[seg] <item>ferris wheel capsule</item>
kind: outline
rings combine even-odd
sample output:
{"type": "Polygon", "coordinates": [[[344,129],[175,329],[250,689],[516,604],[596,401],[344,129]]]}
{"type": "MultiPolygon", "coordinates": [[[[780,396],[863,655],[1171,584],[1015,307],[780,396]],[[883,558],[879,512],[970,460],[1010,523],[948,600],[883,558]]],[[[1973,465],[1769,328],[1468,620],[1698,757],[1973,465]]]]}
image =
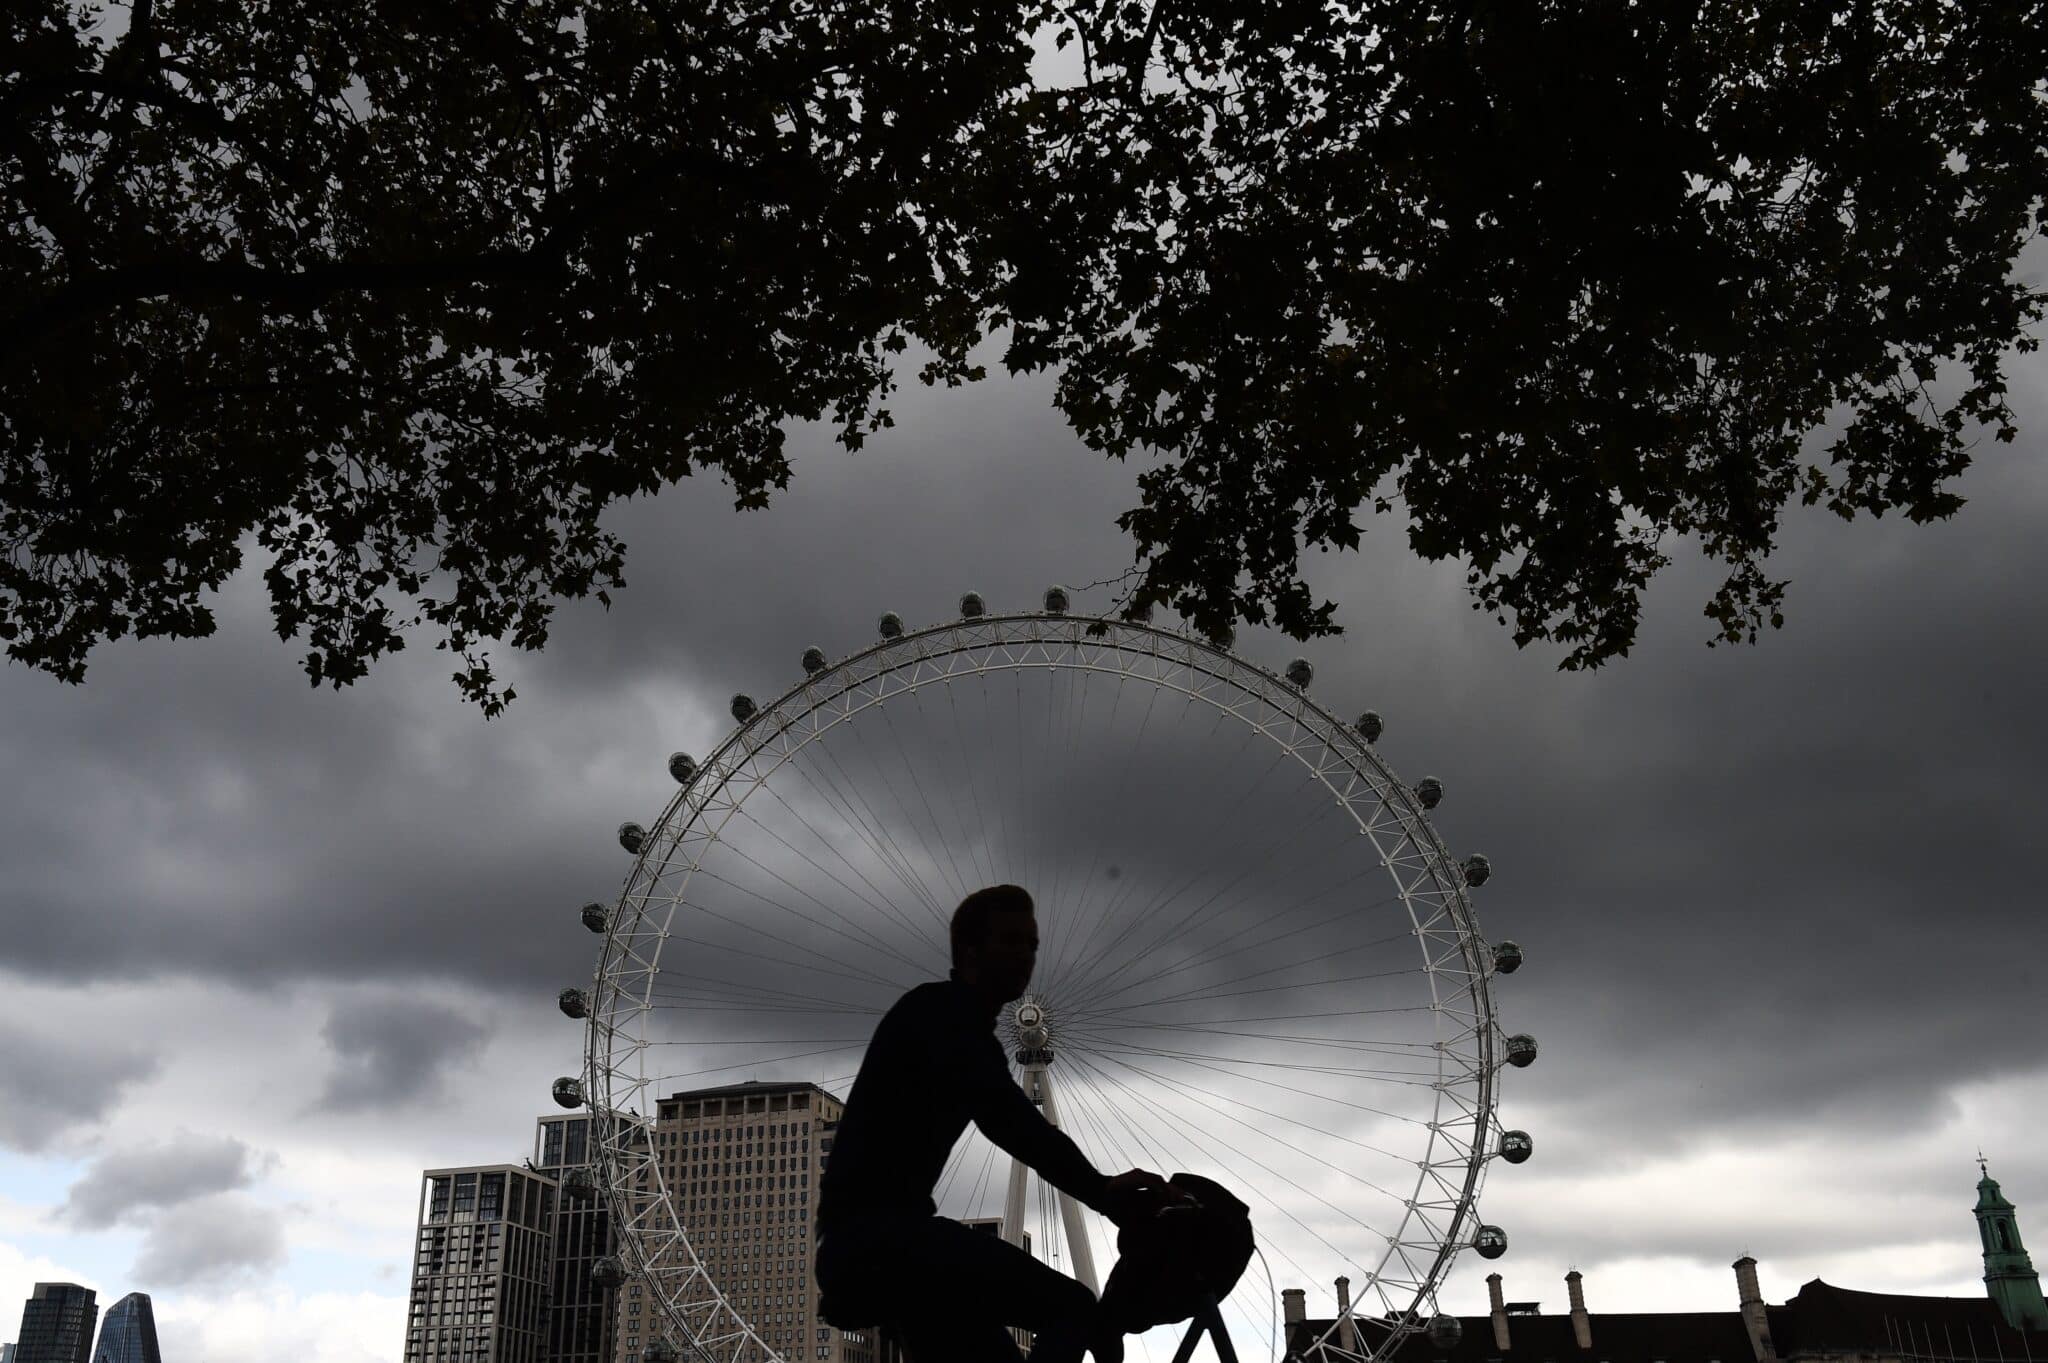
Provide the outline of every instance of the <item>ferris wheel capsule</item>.
{"type": "Polygon", "coordinates": [[[594,1259],[589,1270],[591,1283],[604,1291],[611,1291],[624,1284],[627,1275],[624,1265],[618,1257],[607,1255],[594,1259]]]}
{"type": "Polygon", "coordinates": [[[980,618],[986,614],[985,600],[979,592],[969,591],[959,599],[959,613],[963,618],[972,619],[980,618]]]}
{"type": "Polygon", "coordinates": [[[1519,944],[1511,940],[1503,940],[1493,948],[1494,968],[1498,974],[1512,974],[1523,964],[1523,951],[1519,944]]]}
{"type": "Polygon", "coordinates": [[[735,721],[743,725],[750,721],[757,711],[756,705],[752,698],[744,694],[736,694],[732,697],[729,709],[735,721]]]}
{"type": "Polygon", "coordinates": [[[688,785],[694,778],[698,770],[698,763],[687,753],[678,751],[670,755],[667,764],[668,772],[679,785],[688,785]]]}
{"type": "Polygon", "coordinates": [[[1525,1068],[1537,1058],[1538,1048],[1536,1040],[1532,1035],[1524,1033],[1509,1036],[1506,1040],[1506,1062],[1518,1068],[1525,1068]]]}
{"type": "Polygon", "coordinates": [[[1444,793],[1442,783],[1434,777],[1425,777],[1416,783],[1414,790],[1417,800],[1425,810],[1432,810],[1439,804],[1444,793]]]}
{"type": "Polygon", "coordinates": [[[1477,1228],[1473,1242],[1473,1248],[1483,1259],[1499,1259],[1506,1251],[1508,1243],[1506,1233],[1499,1226],[1484,1224],[1477,1228]]]}
{"type": "Polygon", "coordinates": [[[565,1108],[572,1109],[584,1105],[585,1096],[581,1079],[565,1076],[556,1079],[552,1086],[552,1095],[557,1104],[565,1108]]]}
{"type": "Polygon", "coordinates": [[[1063,614],[1068,611],[1070,604],[1069,594],[1065,586],[1055,585],[1046,589],[1043,599],[1043,607],[1046,613],[1055,614],[1063,614]]]}
{"type": "Polygon", "coordinates": [[[1123,610],[1123,618],[1133,622],[1147,624],[1151,623],[1154,613],[1154,607],[1150,602],[1135,603],[1123,610]]]}
{"type": "Polygon", "coordinates": [[[1484,855],[1473,854],[1460,863],[1467,884],[1475,888],[1484,885],[1490,877],[1490,863],[1484,855]]]}
{"type": "Polygon", "coordinates": [[[645,844],[647,835],[645,829],[637,823],[629,821],[620,825],[617,832],[618,841],[625,850],[635,855],[639,854],[645,844]]]}
{"type": "Polygon", "coordinates": [[[663,1339],[657,1338],[650,1341],[642,1350],[641,1357],[643,1363],[677,1363],[678,1354],[674,1346],[663,1339]]]}
{"type": "Polygon", "coordinates": [[[1355,726],[1369,744],[1376,743],[1383,731],[1383,719],[1376,711],[1366,710],[1358,719],[1355,726]]]}
{"type": "Polygon", "coordinates": [[[562,990],[558,996],[558,1006],[565,1015],[574,1019],[580,1019],[588,1017],[587,998],[582,988],[570,987],[562,990]]]}
{"type": "Polygon", "coordinates": [[[1510,1164],[1519,1164],[1527,1161],[1533,1153],[1533,1141],[1527,1132],[1517,1129],[1504,1131],[1501,1136],[1498,1149],[1499,1156],[1510,1164]]]}
{"type": "Polygon", "coordinates": [[[589,1168],[579,1166],[568,1169],[561,1177],[561,1186],[565,1194],[576,1200],[586,1200],[596,1194],[597,1188],[595,1176],[589,1168]]]}
{"type": "Polygon", "coordinates": [[[580,912],[581,923],[594,934],[605,934],[609,927],[609,918],[602,904],[591,902],[583,906],[580,912]]]}
{"type": "Polygon", "coordinates": [[[893,639],[901,636],[904,631],[903,620],[894,612],[885,612],[878,621],[878,632],[884,639],[893,639]]]}
{"type": "Polygon", "coordinates": [[[1427,1328],[1427,1337],[1432,1345],[1441,1351],[1449,1351],[1458,1344],[1462,1336],[1462,1324],[1456,1316],[1438,1315],[1431,1319],[1427,1328]]]}
{"type": "Polygon", "coordinates": [[[1306,658],[1297,657],[1289,663],[1284,674],[1287,681],[1298,689],[1305,690],[1311,683],[1314,673],[1312,665],[1306,658]]]}
{"type": "Polygon", "coordinates": [[[1206,641],[1213,647],[1221,651],[1227,652],[1234,646],[1236,635],[1234,625],[1226,623],[1214,630],[1205,632],[1206,641]]]}
{"type": "Polygon", "coordinates": [[[823,651],[816,647],[808,647],[801,656],[801,664],[807,676],[814,676],[826,669],[827,659],[823,651]]]}

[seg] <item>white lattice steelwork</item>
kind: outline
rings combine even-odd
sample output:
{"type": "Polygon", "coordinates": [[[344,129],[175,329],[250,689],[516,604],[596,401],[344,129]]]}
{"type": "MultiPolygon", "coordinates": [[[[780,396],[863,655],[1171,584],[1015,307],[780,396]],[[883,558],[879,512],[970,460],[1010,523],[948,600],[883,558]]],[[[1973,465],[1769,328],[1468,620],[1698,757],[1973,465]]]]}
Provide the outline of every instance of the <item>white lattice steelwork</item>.
{"type": "MultiPolygon", "coordinates": [[[[1313,1293],[1344,1273],[1358,1284],[1351,1329],[1332,1332],[1328,1350],[1374,1361],[1435,1312],[1435,1290],[1455,1255],[1475,1240],[1474,1201],[1501,1134],[1494,1123],[1495,1078],[1511,1052],[1493,1022],[1491,977],[1520,963],[1519,949],[1485,945],[1469,897],[1486,872],[1454,859],[1425,816],[1442,787],[1402,785],[1362,733],[1309,698],[1305,663],[1277,676],[1197,637],[1140,623],[1049,612],[990,616],[970,597],[967,618],[914,633],[885,616],[882,641],[835,664],[810,651],[803,681],[765,704],[734,697],[738,727],[703,761],[671,760],[680,788],[648,830],[621,830],[635,863],[616,905],[585,920],[606,934],[591,996],[584,1095],[603,1120],[603,1179],[617,1209],[627,1270],[646,1286],[669,1345],[716,1363],[815,1358],[807,1242],[800,1282],[763,1290],[796,1255],[771,1234],[760,1278],[741,1282],[721,1261],[731,1236],[763,1227],[733,1221],[732,1197],[807,1228],[811,1177],[793,1178],[788,1151],[707,1178],[673,1149],[655,1112],[667,1093],[750,1078],[814,1082],[843,1095],[874,1022],[903,988],[946,973],[946,917],[968,889],[1011,880],[1038,898],[1043,950],[1033,989],[999,1024],[1026,1091],[1056,1099],[1063,1126],[1107,1173],[1135,1165],[1203,1172],[1241,1191],[1279,1271],[1313,1293]]],[[[938,1190],[943,1212],[976,1216],[1000,1198],[1007,1238],[1022,1239],[1032,1207],[1021,1169],[997,1178],[996,1152],[969,1132],[938,1190]]],[[[1041,1189],[1033,1251],[1085,1278],[1113,1259],[1113,1227],[1041,1189]]],[[[1271,1284],[1255,1267],[1229,1305],[1240,1349],[1276,1349],[1271,1284]]]]}

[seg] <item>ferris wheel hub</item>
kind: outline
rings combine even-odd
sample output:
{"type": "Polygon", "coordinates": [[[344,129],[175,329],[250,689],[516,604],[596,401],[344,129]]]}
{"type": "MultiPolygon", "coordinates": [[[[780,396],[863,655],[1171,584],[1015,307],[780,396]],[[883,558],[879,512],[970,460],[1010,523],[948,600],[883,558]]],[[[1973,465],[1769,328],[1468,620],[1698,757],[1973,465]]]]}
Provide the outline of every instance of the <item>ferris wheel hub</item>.
{"type": "Polygon", "coordinates": [[[1052,1015],[1044,1000],[1036,995],[1025,995],[1013,1005],[1009,1021],[1014,1034],[1015,1052],[1018,1063],[1028,1065],[1049,1063],[1053,1058],[1052,1036],[1053,1032],[1052,1015]]]}

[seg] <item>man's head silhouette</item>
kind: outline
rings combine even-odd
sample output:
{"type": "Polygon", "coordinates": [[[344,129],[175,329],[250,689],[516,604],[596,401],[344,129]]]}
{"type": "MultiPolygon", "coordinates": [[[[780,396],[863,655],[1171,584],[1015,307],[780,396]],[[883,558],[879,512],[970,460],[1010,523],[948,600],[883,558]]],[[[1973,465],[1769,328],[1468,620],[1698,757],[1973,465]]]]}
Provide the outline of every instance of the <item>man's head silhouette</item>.
{"type": "Polygon", "coordinates": [[[956,909],[950,923],[952,978],[978,991],[993,1010],[1019,998],[1029,986],[1040,941],[1031,896],[1020,886],[1006,884],[984,888],[967,896],[956,909]]]}

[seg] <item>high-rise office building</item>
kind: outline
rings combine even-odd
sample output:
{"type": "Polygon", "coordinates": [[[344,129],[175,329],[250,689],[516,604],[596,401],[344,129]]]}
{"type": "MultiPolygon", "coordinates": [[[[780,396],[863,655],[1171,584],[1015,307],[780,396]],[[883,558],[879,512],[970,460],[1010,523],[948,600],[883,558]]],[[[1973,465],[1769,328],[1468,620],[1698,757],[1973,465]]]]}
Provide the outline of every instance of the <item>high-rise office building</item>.
{"type": "Polygon", "coordinates": [[[512,1164],[425,1171],[423,1179],[404,1357],[406,1363],[543,1363],[550,1259],[550,1226],[556,1193],[555,1180],[512,1164]]]}
{"type": "Polygon", "coordinates": [[[14,1342],[0,1343],[0,1363],[14,1363],[16,1346],[14,1342]]]}
{"type": "Polygon", "coordinates": [[[92,1363],[161,1363],[151,1298],[145,1293],[135,1292],[125,1296],[108,1309],[100,1328],[99,1341],[92,1354],[92,1363]]]}
{"type": "Polygon", "coordinates": [[[25,1304],[13,1363],[88,1363],[97,1315],[96,1292],[72,1283],[36,1283],[25,1304]]]}
{"type": "Polygon", "coordinates": [[[534,1164],[539,1172],[555,1180],[559,1188],[550,1225],[550,1262],[544,1356],[548,1363],[607,1363],[613,1357],[616,1291],[601,1287],[593,1280],[592,1269],[598,1259],[616,1253],[609,1205],[599,1189],[595,1169],[598,1153],[589,1113],[548,1115],[538,1118],[534,1164]]]}
{"type": "MultiPolygon", "coordinates": [[[[819,1181],[843,1107],[841,1101],[813,1083],[749,1083],[676,1093],[659,1102],[650,1135],[661,1178],[693,1246],[725,1298],[786,1363],[860,1363],[859,1346],[819,1320],[811,1260],[819,1181]]],[[[635,1360],[652,1336],[653,1308],[643,1283],[630,1277],[618,1302],[617,1359],[635,1360]]],[[[766,1354],[752,1347],[739,1363],[761,1363],[766,1354]]]]}

